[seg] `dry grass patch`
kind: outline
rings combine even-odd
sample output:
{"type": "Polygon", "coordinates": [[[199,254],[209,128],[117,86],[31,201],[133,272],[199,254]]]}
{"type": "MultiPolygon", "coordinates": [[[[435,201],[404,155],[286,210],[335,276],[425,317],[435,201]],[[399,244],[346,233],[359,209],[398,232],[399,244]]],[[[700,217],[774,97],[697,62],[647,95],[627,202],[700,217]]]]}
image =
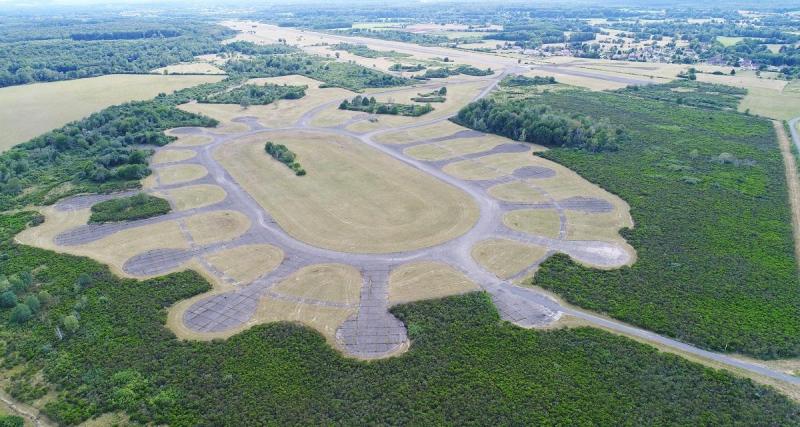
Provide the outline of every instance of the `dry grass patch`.
{"type": "Polygon", "coordinates": [[[407,129],[394,132],[389,132],[378,135],[373,139],[377,142],[385,144],[400,144],[441,137],[448,136],[466,129],[449,121],[442,121],[426,126],[407,129]]]}
{"type": "Polygon", "coordinates": [[[495,154],[483,157],[451,163],[447,165],[443,168],[444,172],[461,179],[472,180],[485,180],[492,179],[511,174],[517,169],[526,166],[543,165],[542,160],[531,155],[531,152],[523,152],[521,153],[507,153],[495,154]]]}
{"type": "Polygon", "coordinates": [[[110,75],[99,77],[6,87],[0,89],[0,135],[0,152],[50,130],[60,127],[72,121],[80,119],[109,106],[135,100],[144,100],[152,98],[162,92],[169,93],[175,90],[220,80],[221,76],[169,76],[147,75],[110,75]]]}
{"type": "Polygon", "coordinates": [[[280,248],[267,244],[254,244],[250,245],[244,245],[222,250],[209,255],[205,256],[205,260],[210,263],[213,267],[228,276],[241,283],[249,283],[262,276],[272,271],[279,266],[284,257],[284,253],[280,248]]]}
{"type": "Polygon", "coordinates": [[[255,105],[244,108],[236,104],[211,104],[191,103],[183,104],[178,107],[186,111],[205,115],[219,120],[223,126],[220,126],[221,131],[230,132],[239,132],[247,129],[246,125],[232,122],[233,119],[240,117],[256,117],[259,123],[267,127],[277,128],[289,126],[298,121],[304,113],[325,103],[354,96],[354,93],[344,89],[336,88],[317,89],[309,88],[303,98],[290,100],[279,100],[267,105],[255,105]]]}
{"type": "Polygon", "coordinates": [[[552,209],[523,209],[509,212],[503,218],[503,223],[510,228],[522,232],[534,235],[552,238],[558,238],[560,231],[560,219],[557,211],[552,209]]]}
{"type": "Polygon", "coordinates": [[[346,252],[379,253],[410,250],[436,245],[466,232],[477,220],[478,210],[474,203],[466,194],[376,150],[346,137],[313,132],[283,132],[239,139],[217,150],[214,155],[240,185],[254,197],[291,236],[317,246],[346,252]],[[297,155],[299,161],[309,174],[298,178],[284,165],[274,160],[263,151],[266,140],[284,144],[297,155]]]}
{"type": "Polygon", "coordinates": [[[390,305],[449,296],[477,290],[478,286],[460,272],[445,264],[437,262],[422,261],[403,265],[392,271],[389,277],[389,301],[390,305]]]}
{"type": "Polygon", "coordinates": [[[499,200],[520,203],[539,203],[549,201],[549,198],[544,195],[542,191],[531,185],[522,181],[515,181],[508,183],[495,185],[488,189],[489,195],[499,200]]]}
{"type": "Polygon", "coordinates": [[[626,84],[602,79],[603,78],[594,78],[582,76],[577,76],[568,74],[564,74],[553,71],[539,69],[523,74],[526,76],[531,77],[535,76],[550,77],[554,77],[559,83],[581,87],[594,91],[611,90],[620,89],[626,87],[626,84]]]}
{"type": "Polygon", "coordinates": [[[631,256],[628,265],[634,264],[636,257],[636,252],[619,233],[620,228],[631,226],[630,217],[627,211],[622,212],[618,210],[607,213],[586,213],[574,211],[565,211],[567,222],[567,231],[566,238],[569,240],[595,240],[615,243],[628,252],[631,256]]]}
{"type": "MultiPolygon", "coordinates": [[[[180,147],[193,147],[205,145],[210,144],[213,140],[210,136],[202,135],[192,135],[176,134],[168,130],[169,131],[164,132],[168,135],[176,136],[178,139],[169,144],[169,148],[180,147]]],[[[167,149],[162,151],[168,151],[167,149]]]]}
{"type": "Polygon", "coordinates": [[[462,138],[410,147],[403,151],[405,154],[421,160],[441,160],[490,150],[499,145],[511,142],[511,140],[493,135],[486,135],[481,137],[469,138],[462,138]]]}
{"type": "Polygon", "coordinates": [[[271,289],[280,294],[315,300],[352,305],[357,304],[360,298],[360,292],[363,282],[361,274],[355,267],[341,264],[319,264],[305,267],[299,270],[271,289]]]}
{"type": "Polygon", "coordinates": [[[184,220],[189,233],[192,237],[195,244],[202,245],[227,240],[231,240],[243,234],[250,228],[251,222],[245,215],[237,211],[215,211],[206,213],[194,215],[189,217],[184,220]]]}
{"type": "Polygon", "coordinates": [[[332,347],[338,348],[338,343],[335,336],[337,329],[351,316],[357,311],[353,308],[340,308],[290,302],[266,297],[261,300],[255,316],[257,323],[277,322],[282,321],[297,322],[312,328],[321,333],[332,347]]]}
{"type": "Polygon", "coordinates": [[[283,76],[260,78],[254,78],[250,79],[245,83],[249,84],[262,85],[266,84],[285,85],[307,86],[314,89],[318,88],[322,82],[305,76],[297,75],[287,75],[283,76]]]}
{"type": "Polygon", "coordinates": [[[340,110],[337,105],[333,105],[318,113],[310,123],[312,126],[321,127],[333,127],[344,123],[358,115],[364,113],[346,110],[340,110]]]}
{"type": "Polygon", "coordinates": [[[158,151],[152,156],[151,163],[156,165],[165,163],[178,162],[190,159],[196,157],[197,153],[191,150],[169,149],[163,149],[158,151]]]}
{"type": "Polygon", "coordinates": [[[156,170],[157,178],[161,185],[170,185],[193,181],[201,178],[207,175],[208,173],[207,169],[201,165],[189,164],[187,165],[181,165],[167,166],[156,170]]]}
{"type": "Polygon", "coordinates": [[[163,192],[171,200],[176,210],[180,211],[185,210],[199,208],[223,201],[227,195],[224,189],[216,185],[206,184],[197,185],[177,188],[163,192]]]}
{"type": "Polygon", "coordinates": [[[491,239],[480,242],[473,247],[472,252],[473,259],[486,269],[502,279],[506,279],[514,276],[540,260],[547,252],[547,248],[535,245],[526,244],[506,239],[491,239]]]}

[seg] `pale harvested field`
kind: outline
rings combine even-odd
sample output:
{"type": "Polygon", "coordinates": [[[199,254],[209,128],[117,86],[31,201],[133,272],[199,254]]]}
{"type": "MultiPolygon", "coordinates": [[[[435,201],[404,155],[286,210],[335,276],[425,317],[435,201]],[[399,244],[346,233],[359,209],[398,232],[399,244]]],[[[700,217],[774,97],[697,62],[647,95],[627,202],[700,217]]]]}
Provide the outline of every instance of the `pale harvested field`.
{"type": "Polygon", "coordinates": [[[440,160],[489,150],[499,145],[512,142],[505,138],[492,135],[479,136],[481,137],[455,139],[446,141],[415,146],[407,148],[404,153],[412,157],[423,160],[440,160]]]}
{"type": "Polygon", "coordinates": [[[541,246],[531,245],[504,239],[493,239],[480,242],[473,247],[472,252],[472,257],[482,266],[502,279],[507,279],[519,273],[540,259],[547,253],[547,249],[541,246]]]}
{"type": "Polygon", "coordinates": [[[524,152],[520,153],[507,153],[495,154],[483,157],[451,163],[446,165],[443,170],[447,173],[458,178],[469,180],[483,180],[492,179],[507,175],[519,168],[527,166],[542,165],[553,168],[554,163],[535,157],[529,152],[524,152]]]}
{"type": "Polygon", "coordinates": [[[385,133],[378,135],[373,139],[377,142],[387,144],[399,144],[440,137],[451,135],[457,132],[464,130],[464,128],[449,121],[443,121],[431,125],[393,132],[385,133]]]}
{"type": "Polygon", "coordinates": [[[244,138],[223,146],[215,152],[215,157],[248,192],[274,217],[281,227],[294,237],[316,246],[348,252],[377,253],[401,251],[431,246],[465,233],[477,220],[478,210],[474,203],[466,194],[369,147],[344,137],[305,132],[292,132],[244,138]],[[298,155],[298,160],[309,174],[298,178],[285,166],[265,154],[263,146],[265,139],[284,144],[298,155]]]}
{"type": "Polygon", "coordinates": [[[64,125],[69,122],[80,119],[109,106],[135,100],[151,99],[161,92],[169,92],[203,83],[219,81],[221,76],[170,76],[148,75],[110,75],[91,78],[7,87],[0,89],[0,139],[0,152],[46,132],[64,125]]]}
{"type": "Polygon", "coordinates": [[[251,224],[249,219],[243,214],[237,211],[214,211],[191,216],[185,219],[186,227],[194,242],[199,245],[203,245],[220,241],[231,240],[241,235],[248,230],[251,224]]]}
{"type": "Polygon", "coordinates": [[[550,209],[524,209],[509,212],[503,218],[503,222],[510,228],[518,231],[551,238],[558,238],[560,229],[560,221],[557,211],[550,209]]]}
{"type": "Polygon", "coordinates": [[[516,181],[508,183],[495,185],[488,190],[489,195],[499,200],[521,203],[537,203],[549,201],[541,191],[522,181],[516,181]]]}
{"type": "Polygon", "coordinates": [[[165,195],[171,200],[176,210],[180,211],[185,210],[198,208],[210,205],[224,200],[227,194],[222,188],[216,185],[204,184],[175,188],[170,190],[164,191],[165,195]]]}
{"type": "Polygon", "coordinates": [[[220,271],[229,277],[241,283],[248,283],[275,269],[284,258],[284,254],[282,250],[276,246],[265,244],[255,244],[251,245],[244,245],[219,251],[209,255],[205,256],[205,260],[211,264],[214,268],[220,271]]]}
{"type": "Polygon", "coordinates": [[[151,160],[152,164],[160,164],[165,163],[176,162],[186,160],[196,157],[196,152],[191,150],[160,150],[154,154],[151,160]]]}
{"type": "Polygon", "coordinates": [[[159,182],[163,185],[169,185],[192,181],[206,176],[208,172],[206,168],[200,165],[188,164],[184,165],[167,166],[154,172],[157,174],[159,182]]]}
{"type": "Polygon", "coordinates": [[[195,74],[218,75],[222,75],[226,74],[225,71],[219,68],[215,65],[207,62],[192,62],[188,63],[176,64],[163,67],[152,70],[151,72],[155,74],[170,74],[168,75],[177,74],[195,74]]]}
{"type": "Polygon", "coordinates": [[[274,286],[272,290],[280,294],[316,300],[353,305],[359,302],[362,283],[362,277],[360,272],[354,267],[342,264],[318,264],[302,268],[280,283],[274,286]]]}
{"type": "Polygon", "coordinates": [[[439,298],[478,290],[478,286],[460,272],[445,264],[434,262],[417,262],[403,265],[392,271],[389,277],[389,299],[390,305],[435,298],[439,298]]]}

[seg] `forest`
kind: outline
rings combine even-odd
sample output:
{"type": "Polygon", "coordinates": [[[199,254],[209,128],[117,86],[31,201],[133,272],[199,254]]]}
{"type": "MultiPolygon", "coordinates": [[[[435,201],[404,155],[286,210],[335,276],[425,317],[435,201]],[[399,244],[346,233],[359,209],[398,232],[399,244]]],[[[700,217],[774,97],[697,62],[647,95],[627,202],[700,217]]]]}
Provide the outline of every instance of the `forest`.
{"type": "Polygon", "coordinates": [[[612,125],[624,124],[627,137],[619,141],[616,150],[595,152],[556,147],[540,155],[570,168],[629,203],[635,227],[620,232],[638,253],[635,265],[609,272],[583,267],[560,255],[544,262],[532,283],[558,293],[571,303],[609,315],[653,331],[717,351],[741,353],[761,358],[797,357],[800,353],[800,296],[786,184],[774,129],[769,121],[738,113],[705,108],[692,108],[623,93],[560,91],[533,96],[529,102],[590,116],[605,116],[612,125]]]}
{"type": "Polygon", "coordinates": [[[153,217],[165,214],[171,212],[171,207],[168,201],[162,198],[143,193],[140,193],[127,197],[116,198],[94,204],[91,208],[90,223],[98,223],[128,221],[153,217]]]}
{"type": "Polygon", "coordinates": [[[46,292],[50,299],[25,323],[11,323],[9,309],[0,309],[0,334],[5,368],[20,367],[9,388],[16,398],[28,401],[52,390],[54,398],[45,405],[44,414],[62,424],[76,424],[105,412],[124,411],[133,422],[188,426],[192,425],[333,424],[548,424],[640,425],[647,424],[751,424],[784,425],[798,423],[798,405],[771,389],[661,352],[645,345],[592,328],[562,329],[547,331],[525,330],[501,321],[487,293],[478,293],[393,307],[392,312],[406,324],[413,345],[405,356],[367,363],[340,356],[316,331],[289,322],[258,325],[225,341],[179,341],[164,325],[166,307],[211,288],[197,273],[183,272],[144,281],[117,278],[97,261],[14,244],[10,239],[32,219],[30,214],[0,215],[0,271],[9,276],[30,275],[30,283],[14,293],[20,300],[46,292]]]}
{"type": "Polygon", "coordinates": [[[171,20],[130,20],[121,19],[93,25],[70,22],[58,25],[51,22],[42,28],[29,22],[27,26],[21,23],[0,24],[0,87],[38,82],[44,82],[97,76],[118,73],[148,73],[154,69],[176,63],[192,61],[196,55],[225,52],[235,47],[224,47],[219,42],[234,35],[233,31],[224,27],[195,21],[181,23],[171,20]],[[34,27],[27,35],[20,29],[34,27]]]}
{"type": "Polygon", "coordinates": [[[390,58],[404,58],[409,57],[412,55],[393,51],[380,51],[368,48],[366,45],[361,44],[339,43],[331,47],[336,50],[342,50],[358,56],[369,58],[377,58],[381,57],[390,58]]]}
{"type": "MultiPolygon", "coordinates": [[[[566,113],[568,109],[558,110],[543,103],[531,103],[528,99],[507,101],[500,101],[484,98],[470,104],[461,109],[452,120],[461,125],[481,131],[498,134],[518,141],[531,142],[550,147],[558,147],[575,148],[591,152],[610,151],[616,150],[625,138],[625,134],[623,125],[612,126],[606,120],[594,119],[590,116],[566,113]]],[[[594,117],[603,117],[601,113],[594,117]]]]}

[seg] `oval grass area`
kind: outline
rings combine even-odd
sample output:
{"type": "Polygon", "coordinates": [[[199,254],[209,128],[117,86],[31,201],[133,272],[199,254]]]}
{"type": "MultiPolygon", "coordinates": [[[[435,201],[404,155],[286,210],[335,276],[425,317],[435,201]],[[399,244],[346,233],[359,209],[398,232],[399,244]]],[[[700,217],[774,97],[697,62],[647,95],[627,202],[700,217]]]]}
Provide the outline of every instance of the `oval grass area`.
{"type": "Polygon", "coordinates": [[[306,131],[298,132],[267,133],[242,138],[219,147],[214,154],[216,160],[224,166],[242,188],[249,192],[286,232],[298,239],[318,247],[353,253],[382,253],[412,250],[439,244],[463,234],[473,226],[479,215],[478,207],[465,193],[366,145],[345,136],[306,131]],[[275,160],[265,152],[264,145],[268,141],[285,145],[297,155],[297,160],[307,172],[306,176],[298,177],[285,165],[275,160]]]}

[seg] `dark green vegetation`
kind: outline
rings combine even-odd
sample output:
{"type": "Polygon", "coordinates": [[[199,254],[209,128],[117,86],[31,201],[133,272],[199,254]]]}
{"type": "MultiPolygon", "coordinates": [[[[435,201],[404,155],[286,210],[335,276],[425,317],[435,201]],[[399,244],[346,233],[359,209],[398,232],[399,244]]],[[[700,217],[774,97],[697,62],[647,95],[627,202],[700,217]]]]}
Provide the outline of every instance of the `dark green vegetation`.
{"type": "Polygon", "coordinates": [[[171,211],[170,203],[165,199],[153,196],[143,193],[139,193],[132,196],[113,199],[98,203],[91,207],[91,215],[89,219],[89,223],[97,223],[127,221],[148,218],[165,214],[171,211]]]}
{"type": "Polygon", "coordinates": [[[33,282],[20,296],[47,291],[52,297],[35,318],[21,325],[9,322],[7,309],[0,311],[0,330],[5,367],[24,366],[9,388],[17,398],[30,401],[53,387],[58,395],[44,407],[47,415],[61,424],[74,424],[108,411],[125,411],[137,423],[183,425],[344,424],[499,424],[503,425],[576,424],[626,425],[697,424],[789,425],[798,423],[798,405],[768,388],[697,365],[630,340],[587,327],[543,332],[522,329],[501,322],[487,294],[479,293],[397,307],[392,312],[407,324],[412,346],[405,356],[367,363],[341,357],[315,331],[290,323],[260,325],[223,342],[178,341],[164,326],[166,307],[212,288],[198,275],[188,271],[146,281],[119,279],[94,261],[10,243],[9,238],[26,225],[28,215],[0,216],[0,270],[12,275],[33,271],[33,282]],[[59,327],[61,339],[53,332],[59,327]]]}
{"type": "Polygon", "coordinates": [[[244,84],[236,87],[229,90],[225,90],[204,98],[198,99],[198,102],[205,103],[228,104],[257,105],[266,105],[280,99],[298,99],[304,97],[307,86],[297,86],[287,85],[265,84],[260,86],[253,84],[244,84]]]}
{"type": "Polygon", "coordinates": [[[358,56],[369,58],[406,58],[412,55],[393,51],[380,51],[368,48],[366,45],[361,44],[340,43],[331,47],[336,50],[342,50],[358,56]]]}
{"type": "Polygon", "coordinates": [[[358,37],[366,37],[394,41],[413,43],[423,45],[438,45],[448,43],[452,41],[447,36],[419,33],[414,33],[397,30],[388,30],[380,29],[376,30],[365,28],[350,28],[343,30],[336,30],[335,34],[358,37]]]}
{"type": "Polygon", "coordinates": [[[491,68],[481,69],[471,66],[462,64],[454,67],[429,68],[420,76],[415,77],[422,79],[441,78],[445,78],[461,74],[476,76],[485,76],[494,74],[491,68]]]}
{"type": "Polygon", "coordinates": [[[781,156],[776,145],[776,138],[771,122],[733,112],[685,107],[622,93],[593,93],[582,91],[562,91],[532,96],[529,102],[579,114],[606,117],[612,125],[623,124],[627,137],[619,141],[616,151],[592,152],[559,147],[540,154],[564,165],[630,203],[635,228],[621,232],[637,251],[638,259],[632,267],[604,272],[580,266],[560,255],[544,262],[533,283],[554,291],[576,305],[603,312],[620,319],[712,350],[743,353],[763,358],[796,357],[800,352],[800,297],[796,261],[794,257],[791,220],[781,156]]]}
{"type": "Polygon", "coordinates": [[[107,18],[87,21],[66,19],[30,20],[19,18],[0,24],[0,87],[37,82],[71,79],[117,73],[147,73],[153,69],[180,62],[192,61],[196,55],[229,51],[233,48],[223,46],[218,42],[233,35],[233,31],[223,27],[193,20],[186,22],[181,20],[157,19],[107,18]]]}
{"type": "Polygon", "coordinates": [[[672,102],[677,104],[716,109],[736,110],[740,102],[747,94],[748,90],[725,85],[713,84],[682,80],[677,80],[669,83],[656,85],[632,86],[619,90],[620,93],[624,93],[634,96],[656,100],[672,102]]]}
{"type": "Polygon", "coordinates": [[[297,161],[296,154],[288,149],[284,144],[275,144],[271,142],[267,142],[265,145],[265,151],[271,156],[282,163],[283,163],[295,172],[296,176],[302,176],[306,175],[306,172],[297,161]]]}
{"type": "MultiPolygon", "coordinates": [[[[591,152],[614,151],[625,138],[623,128],[610,125],[607,120],[596,120],[591,116],[564,112],[573,110],[567,109],[561,110],[551,107],[544,103],[532,102],[528,99],[501,101],[494,99],[482,99],[463,107],[453,119],[457,123],[480,131],[494,133],[519,141],[532,142],[550,147],[569,147],[591,152]]],[[[596,112],[593,117],[603,117],[602,113],[596,112]]]]}
{"type": "Polygon", "coordinates": [[[513,75],[505,78],[501,81],[500,85],[509,87],[526,86],[532,86],[549,85],[558,84],[555,78],[551,76],[547,77],[533,76],[535,77],[529,77],[522,75],[513,75]]]}
{"type": "Polygon", "coordinates": [[[358,95],[349,101],[345,100],[339,105],[339,109],[346,110],[367,112],[374,114],[381,114],[396,115],[416,117],[426,114],[433,111],[433,107],[428,104],[422,105],[414,105],[400,104],[392,102],[383,103],[378,101],[373,97],[363,97],[358,95]]]}
{"type": "Polygon", "coordinates": [[[247,60],[229,62],[224,69],[230,74],[267,77],[295,74],[302,75],[325,82],[327,87],[340,87],[356,91],[371,87],[388,87],[399,86],[408,84],[409,80],[360,66],[356,64],[339,62],[324,58],[300,53],[288,55],[273,55],[257,56],[247,60]]]}
{"type": "Polygon", "coordinates": [[[389,69],[391,71],[410,72],[414,72],[419,71],[426,69],[426,66],[419,64],[403,64],[397,63],[390,66],[389,69]]]}
{"type": "Polygon", "coordinates": [[[0,415],[0,427],[23,427],[24,423],[24,419],[22,417],[9,415],[0,415]]]}

